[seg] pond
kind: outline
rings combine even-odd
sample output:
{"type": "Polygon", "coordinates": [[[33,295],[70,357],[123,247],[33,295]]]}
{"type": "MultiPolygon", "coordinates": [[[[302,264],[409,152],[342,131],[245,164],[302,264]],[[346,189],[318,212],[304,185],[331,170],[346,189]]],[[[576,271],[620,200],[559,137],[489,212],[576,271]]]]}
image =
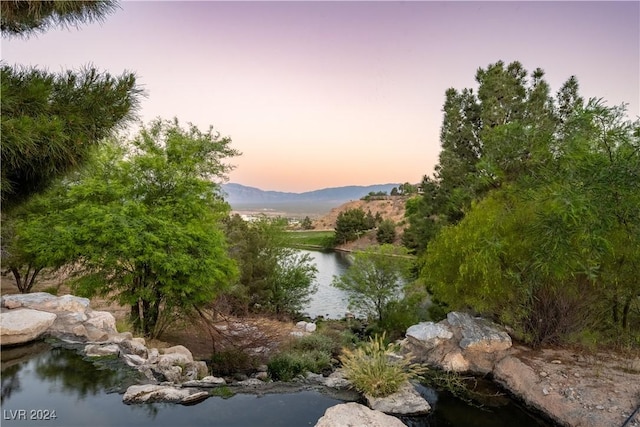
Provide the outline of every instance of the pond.
{"type": "MultiPolygon", "coordinates": [[[[317,391],[308,390],[290,393],[256,395],[248,394],[237,394],[230,398],[212,397],[197,405],[158,404],[126,405],[122,403],[122,393],[127,386],[138,381],[136,372],[121,367],[118,361],[91,362],[72,349],[39,342],[26,346],[2,349],[1,401],[2,411],[1,426],[63,426],[67,427],[84,426],[141,426],[217,426],[221,427],[272,426],[313,426],[327,408],[343,401],[317,391]]],[[[550,425],[531,416],[510,399],[502,398],[482,409],[473,407],[445,393],[439,393],[427,387],[418,387],[420,391],[433,406],[434,412],[427,416],[401,419],[406,425],[417,427],[500,427],[504,426],[541,427],[550,425]]]]}

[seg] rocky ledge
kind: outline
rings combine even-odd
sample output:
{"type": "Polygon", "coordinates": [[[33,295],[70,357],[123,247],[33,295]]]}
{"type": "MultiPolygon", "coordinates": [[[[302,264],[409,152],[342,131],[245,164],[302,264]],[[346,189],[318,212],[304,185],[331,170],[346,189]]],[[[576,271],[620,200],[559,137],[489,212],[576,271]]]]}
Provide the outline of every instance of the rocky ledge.
{"type": "Polygon", "coordinates": [[[640,415],[636,415],[634,420],[629,418],[640,403],[640,357],[624,359],[609,353],[583,354],[561,349],[532,350],[523,346],[514,346],[507,332],[499,326],[480,318],[475,318],[467,314],[452,312],[441,323],[425,322],[409,327],[402,345],[413,360],[446,371],[470,373],[491,378],[514,396],[560,425],[572,427],[622,426],[628,418],[627,427],[640,427],[640,415]]]}

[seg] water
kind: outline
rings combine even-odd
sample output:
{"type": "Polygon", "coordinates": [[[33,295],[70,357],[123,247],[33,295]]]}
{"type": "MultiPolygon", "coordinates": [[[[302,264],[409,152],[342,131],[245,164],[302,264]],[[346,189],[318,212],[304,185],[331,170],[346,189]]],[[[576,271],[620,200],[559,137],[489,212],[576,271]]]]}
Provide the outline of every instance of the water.
{"type": "Polygon", "coordinates": [[[307,307],[303,310],[309,317],[314,318],[318,316],[323,316],[330,319],[342,319],[348,311],[348,305],[347,294],[343,291],[331,286],[333,277],[342,275],[350,265],[349,255],[341,252],[325,251],[316,251],[300,250],[301,253],[307,254],[312,257],[318,270],[316,281],[318,288],[317,292],[313,295],[310,302],[307,307]]]}
{"type": "Polygon", "coordinates": [[[99,369],[91,362],[82,358],[76,351],[64,348],[50,348],[47,344],[40,343],[35,346],[26,346],[16,350],[28,353],[21,357],[12,350],[2,350],[2,416],[1,423],[2,427],[19,426],[99,427],[104,426],[124,427],[129,426],[143,427],[208,426],[230,427],[265,426],[297,426],[314,425],[327,408],[343,402],[316,391],[303,391],[292,393],[258,395],[238,394],[230,398],[212,397],[197,405],[190,406],[162,403],[135,405],[124,405],[121,393],[125,389],[117,385],[130,376],[127,372],[99,369]]]}
{"type": "MultiPolygon", "coordinates": [[[[41,342],[13,349],[2,348],[1,406],[2,412],[1,426],[5,427],[62,426],[66,427],[85,426],[149,427],[198,426],[238,427],[255,426],[313,426],[329,407],[344,402],[317,391],[259,395],[239,394],[227,399],[212,397],[194,406],[160,403],[133,405],[123,405],[121,394],[128,385],[137,381],[134,371],[123,368],[118,361],[107,362],[112,366],[120,366],[120,370],[113,370],[86,360],[73,349],[54,347],[41,342]]],[[[549,425],[531,416],[506,396],[487,403],[484,409],[475,408],[445,393],[439,393],[432,389],[419,386],[418,390],[430,403],[435,411],[426,416],[400,418],[406,425],[414,427],[544,427],[549,425]]]]}

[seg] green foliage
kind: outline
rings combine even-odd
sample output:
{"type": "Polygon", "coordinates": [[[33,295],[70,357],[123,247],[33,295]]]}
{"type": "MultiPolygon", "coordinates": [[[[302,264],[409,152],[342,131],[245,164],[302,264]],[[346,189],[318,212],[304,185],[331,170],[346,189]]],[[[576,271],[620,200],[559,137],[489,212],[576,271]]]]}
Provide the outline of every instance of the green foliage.
{"type": "Polygon", "coordinates": [[[304,336],[297,339],[291,344],[291,349],[303,352],[317,351],[331,355],[337,355],[340,350],[340,343],[338,342],[330,336],[319,332],[317,332],[310,335],[304,336]]]}
{"type": "Polygon", "coordinates": [[[383,244],[393,244],[396,238],[395,223],[388,219],[384,220],[380,223],[376,232],[376,239],[378,243],[383,244]]]}
{"type": "Polygon", "coordinates": [[[411,364],[407,358],[398,358],[395,354],[397,347],[392,344],[385,344],[385,336],[372,337],[368,342],[353,350],[345,348],[340,359],[344,368],[346,377],[358,391],[374,397],[385,397],[398,391],[400,387],[411,379],[420,377],[426,370],[415,364],[411,364]]]}
{"type": "Polygon", "coordinates": [[[337,244],[343,244],[355,240],[359,237],[366,231],[375,227],[375,221],[370,212],[367,215],[361,208],[352,208],[339,213],[336,220],[335,235],[335,240],[337,244]]]}
{"type": "Polygon", "coordinates": [[[376,200],[383,200],[387,198],[388,196],[386,192],[383,191],[373,192],[374,191],[370,192],[366,195],[361,198],[361,200],[367,201],[376,200]]]}
{"type": "Polygon", "coordinates": [[[273,357],[268,363],[268,375],[275,381],[290,381],[300,375],[304,374],[309,370],[305,360],[298,354],[286,353],[280,353],[273,357]]]}
{"type": "Polygon", "coordinates": [[[538,345],[569,342],[577,334],[596,329],[610,337],[611,329],[625,331],[639,320],[630,309],[640,291],[636,280],[640,263],[640,156],[639,123],[625,122],[622,108],[606,108],[599,102],[591,100],[583,109],[576,110],[563,124],[571,133],[559,133],[547,142],[547,150],[555,153],[550,157],[539,147],[531,154],[529,169],[474,205],[458,225],[446,227],[431,243],[424,257],[423,278],[435,295],[452,309],[471,307],[477,311],[498,317],[511,326],[529,343],[538,345]]]}
{"type": "Polygon", "coordinates": [[[25,251],[54,264],[63,261],[78,265],[80,274],[73,282],[74,289],[84,295],[115,295],[121,304],[130,305],[134,329],[146,335],[157,336],[177,312],[188,312],[191,307],[209,302],[232,281],[236,271],[235,266],[226,253],[226,241],[218,223],[228,213],[228,205],[217,195],[218,187],[213,180],[222,178],[230,168],[223,160],[238,153],[229,147],[230,138],[221,138],[210,129],[205,133],[192,126],[183,129],[176,120],[172,122],[156,120],[125,144],[119,144],[114,140],[97,153],[89,167],[66,179],[46,194],[34,198],[25,208],[26,214],[17,221],[16,230],[25,251]],[[43,227],[48,227],[48,233],[40,233],[43,227]]]}
{"type": "Polygon", "coordinates": [[[231,291],[235,301],[230,309],[239,314],[243,313],[265,311],[280,315],[293,314],[302,309],[316,289],[314,281],[317,270],[310,257],[286,246],[288,233],[281,226],[264,218],[251,223],[244,221],[237,214],[225,221],[225,230],[230,246],[230,255],[239,263],[240,275],[237,285],[231,291]]]}
{"type": "Polygon", "coordinates": [[[371,247],[362,252],[355,252],[354,261],[342,276],[334,278],[332,285],[348,293],[350,309],[356,312],[379,321],[383,320],[387,304],[392,301],[401,299],[402,293],[402,288],[410,273],[412,261],[404,248],[387,245],[383,245],[376,247],[371,247]]]}
{"type": "Polygon", "coordinates": [[[305,231],[292,231],[286,233],[286,245],[290,247],[298,248],[329,249],[334,246],[335,236],[335,231],[307,230],[305,231]]]}
{"type": "Polygon", "coordinates": [[[56,0],[54,1],[6,1],[0,2],[1,31],[3,36],[28,36],[43,32],[53,27],[67,28],[71,26],[77,26],[81,23],[102,22],[106,15],[116,10],[117,2],[109,0],[85,1],[76,1],[56,0]]]}
{"type": "Polygon", "coordinates": [[[234,396],[235,394],[228,386],[224,385],[225,386],[216,387],[211,390],[210,393],[211,396],[220,397],[223,399],[228,399],[234,396]]]}
{"type": "Polygon", "coordinates": [[[312,221],[309,216],[305,216],[305,217],[301,222],[301,227],[305,230],[310,230],[314,228],[312,221]]]}
{"type": "Polygon", "coordinates": [[[210,362],[211,371],[216,375],[229,376],[239,373],[250,374],[260,362],[256,358],[251,356],[241,349],[231,347],[227,349],[215,352],[212,356],[210,362]]]}

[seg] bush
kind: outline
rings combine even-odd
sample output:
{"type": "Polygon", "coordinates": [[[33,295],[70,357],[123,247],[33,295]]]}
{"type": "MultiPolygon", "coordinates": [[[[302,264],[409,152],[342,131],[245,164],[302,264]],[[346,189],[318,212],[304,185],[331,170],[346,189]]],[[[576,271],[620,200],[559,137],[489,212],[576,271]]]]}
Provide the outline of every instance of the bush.
{"type": "Polygon", "coordinates": [[[334,339],[327,335],[319,333],[315,333],[307,336],[302,337],[294,341],[291,346],[293,350],[297,350],[301,352],[311,352],[316,351],[323,352],[329,355],[337,355],[340,350],[340,344],[334,340],[334,339]]]}
{"type": "Polygon", "coordinates": [[[308,359],[301,357],[301,353],[280,353],[271,359],[268,364],[268,372],[270,377],[275,381],[290,381],[299,375],[301,375],[308,371],[308,359]]]}
{"type": "Polygon", "coordinates": [[[225,376],[229,376],[238,373],[249,373],[253,371],[258,362],[255,358],[251,356],[239,349],[232,348],[214,353],[211,359],[211,371],[215,374],[225,376]]]}
{"type": "Polygon", "coordinates": [[[343,354],[340,358],[347,377],[358,391],[374,397],[384,397],[394,393],[405,383],[414,378],[420,377],[425,370],[417,364],[411,364],[407,358],[400,359],[393,354],[397,347],[391,344],[385,345],[385,335],[372,337],[368,342],[352,351],[348,349],[343,349],[343,354]]]}

